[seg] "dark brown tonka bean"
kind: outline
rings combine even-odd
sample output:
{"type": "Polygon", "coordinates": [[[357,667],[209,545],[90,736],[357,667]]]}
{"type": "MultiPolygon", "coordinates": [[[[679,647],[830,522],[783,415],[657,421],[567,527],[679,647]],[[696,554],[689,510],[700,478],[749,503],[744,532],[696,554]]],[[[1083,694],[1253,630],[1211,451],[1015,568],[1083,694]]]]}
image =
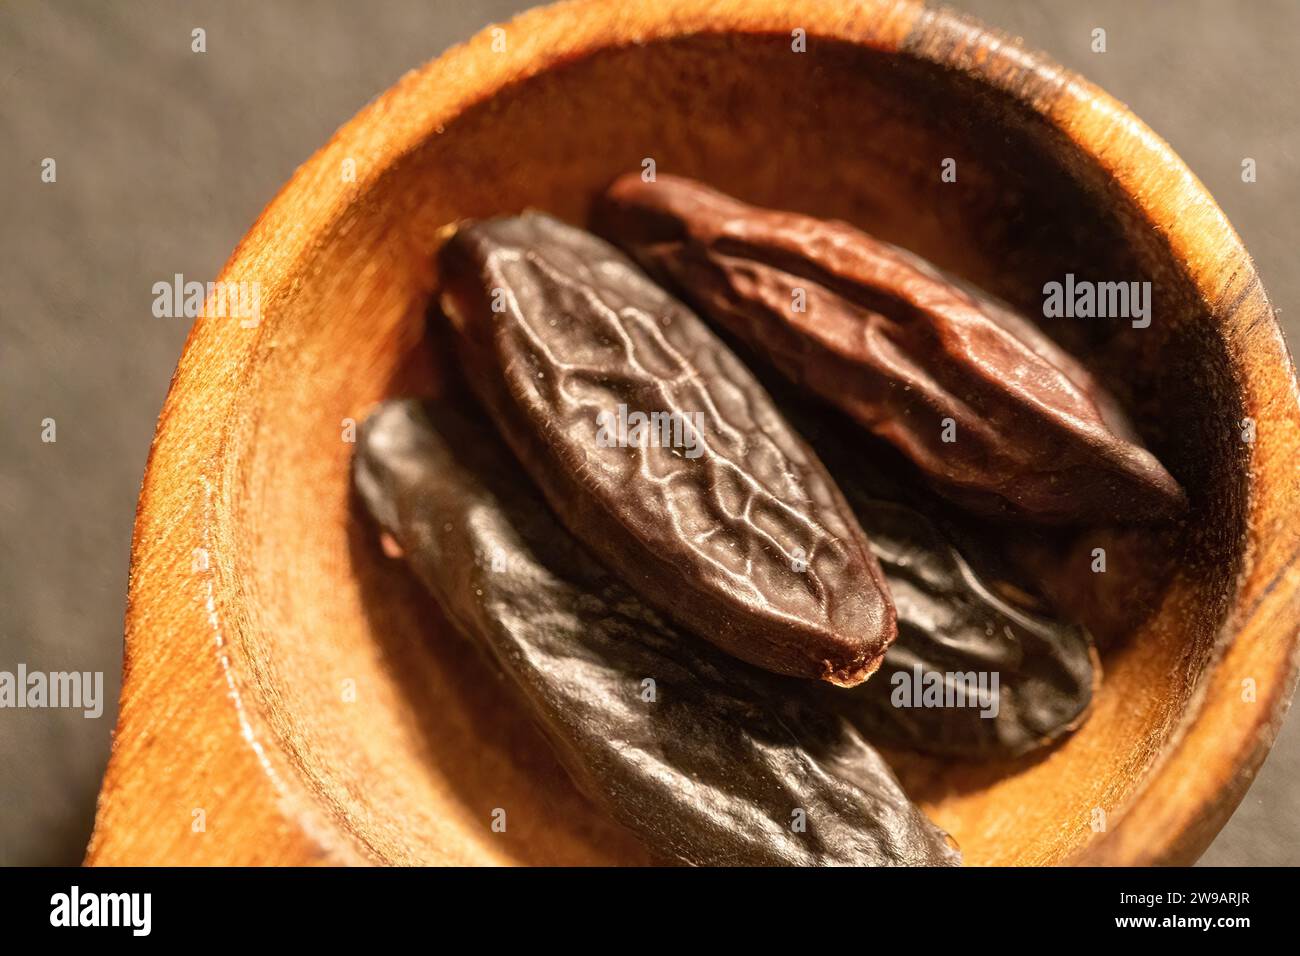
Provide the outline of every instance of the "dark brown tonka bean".
{"type": "Polygon", "coordinates": [[[648,279],[632,262],[606,242],[540,213],[464,224],[440,251],[441,307],[453,326],[467,378],[502,434],[564,524],[642,597],[692,631],[743,660],[775,672],[852,686],[874,672],[895,632],[894,617],[878,566],[856,520],[821,463],[783,418],[759,382],[696,315],[648,279]],[[649,427],[634,441],[639,414],[667,428],[649,427]]]}
{"type": "Polygon", "coordinates": [[[749,206],[695,182],[661,174],[650,184],[631,174],[616,181],[598,203],[593,218],[597,230],[627,248],[649,272],[669,284],[703,314],[761,354],[788,378],[820,395],[912,459],[938,491],[978,513],[1049,523],[1096,524],[1157,519],[1177,513],[1185,505],[1184,493],[1169,473],[1108,414],[1115,405],[1081,365],[1020,317],[951,280],[918,257],[842,223],[749,206]]]}
{"type": "Polygon", "coordinates": [[[488,654],[523,698],[580,790],[664,857],[702,865],[750,864],[955,865],[961,858],[942,832],[908,801],[887,766],[847,721],[812,701],[814,686],[751,667],[678,630],[593,559],[557,522],[485,419],[450,404],[401,401],[383,404],[362,426],[354,462],[354,482],[375,519],[392,536],[453,625],[488,654]]]}

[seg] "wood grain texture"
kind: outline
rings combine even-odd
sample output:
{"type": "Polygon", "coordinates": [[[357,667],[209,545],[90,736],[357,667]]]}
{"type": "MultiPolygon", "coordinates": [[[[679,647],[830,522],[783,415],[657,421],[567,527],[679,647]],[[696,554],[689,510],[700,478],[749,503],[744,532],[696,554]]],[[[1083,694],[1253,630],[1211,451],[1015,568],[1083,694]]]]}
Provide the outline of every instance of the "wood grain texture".
{"type": "MultiPolygon", "coordinates": [[[[651,155],[661,169],[700,178],[751,202],[843,218],[915,251],[1028,310],[1048,278],[1146,279],[1154,283],[1155,321],[1139,334],[1066,323],[1046,327],[1125,399],[1146,439],[1190,492],[1193,515],[1171,543],[1177,559],[1157,605],[1103,656],[1106,680],[1088,725],[1045,758],[974,767],[895,755],[904,782],[975,863],[1158,863],[1194,860],[1235,806],[1276,732],[1296,681],[1300,519],[1295,518],[1300,421],[1294,372],[1248,254],[1212,199],[1164,143],[1102,91],[966,20],[903,2],[778,4],[674,0],[653,6],[584,1],[530,12],[407,75],[301,168],[239,246],[220,280],[259,283],[263,317],[254,329],[220,317],[196,321],[163,411],[142,490],[133,548],[122,710],[88,859],[92,863],[640,863],[645,852],[575,794],[521,714],[470,650],[449,632],[401,565],[384,558],[348,489],[346,424],[383,396],[436,392],[444,352],[421,345],[439,230],[456,219],[537,207],[580,223],[599,188],[651,155]],[[956,157],[959,182],[940,183],[939,163],[956,157]],[[808,31],[808,53],[790,51],[793,29],[808,31]],[[490,831],[493,809],[508,810],[507,833],[490,831]],[[1242,418],[1256,420],[1256,442],[1239,441],[1242,418]]],[[[1152,574],[1133,562],[1107,573],[1152,574]]]]}

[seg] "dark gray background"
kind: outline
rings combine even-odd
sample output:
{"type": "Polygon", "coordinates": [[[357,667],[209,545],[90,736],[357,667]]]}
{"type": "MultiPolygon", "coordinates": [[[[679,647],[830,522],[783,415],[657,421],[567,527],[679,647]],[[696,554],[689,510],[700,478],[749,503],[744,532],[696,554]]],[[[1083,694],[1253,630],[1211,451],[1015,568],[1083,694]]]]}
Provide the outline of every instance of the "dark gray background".
{"type": "MultiPolygon", "coordinates": [[[[293,170],[364,104],[407,71],[486,25],[528,5],[507,0],[393,0],[359,3],[348,0],[150,0],[113,4],[91,0],[0,0],[0,562],[0,670],[103,670],[110,704],[97,722],[59,710],[0,710],[0,864],[79,862],[114,726],[130,534],[138,487],[155,423],[189,320],[153,318],[151,285],[176,273],[204,281],[214,278],[236,243],[293,170]],[[58,443],[40,442],[40,422],[50,416],[58,422],[58,443]],[[58,183],[39,181],[44,156],[58,160],[58,183]],[[191,53],[191,29],[207,29],[207,53],[191,53]]],[[[1004,0],[963,0],[954,4],[1044,50],[1124,100],[1177,150],[1212,191],[1250,248],[1293,340],[1299,332],[1300,167],[1295,38],[1300,35],[1300,1],[1256,0],[1249,4],[1115,0],[1072,5],[1004,0]],[[1239,165],[1246,155],[1259,161],[1259,183],[1243,185],[1239,165]],[[1091,29],[1107,29],[1108,53],[1090,52],[1091,29]]],[[[1300,731],[1292,720],[1235,817],[1203,859],[1212,864],[1296,864],[1300,860],[1300,731]]]]}

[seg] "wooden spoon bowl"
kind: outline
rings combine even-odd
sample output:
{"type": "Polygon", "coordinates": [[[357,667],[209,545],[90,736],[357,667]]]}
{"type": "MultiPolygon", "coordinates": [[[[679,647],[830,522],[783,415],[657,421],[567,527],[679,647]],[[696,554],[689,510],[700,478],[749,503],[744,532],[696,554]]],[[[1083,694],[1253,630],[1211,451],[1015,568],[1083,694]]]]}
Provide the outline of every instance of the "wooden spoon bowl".
{"type": "Polygon", "coordinates": [[[121,714],[88,858],[91,863],[615,863],[648,861],[645,851],[578,797],[505,687],[447,627],[400,562],[386,558],[348,487],[353,425],[381,398],[436,391],[445,353],[422,342],[440,229],[457,219],[540,208],[581,223],[595,194],[615,176],[653,160],[658,170],[697,177],[749,201],[845,219],[908,247],[1037,315],[1045,282],[1064,278],[1151,281],[1155,313],[1149,329],[1071,319],[1049,327],[1124,398],[1146,440],[1190,492],[1193,513],[1167,540],[1172,576],[1118,557],[1108,572],[1153,581],[1149,616],[1104,651],[1105,681],[1084,729],[1040,759],[983,767],[897,757],[903,780],[975,864],[1164,863],[1194,860],[1233,810],[1271,744],[1296,682],[1300,526],[1296,511],[1300,414],[1292,365],[1252,262],[1213,199],[1164,142],[1101,90],[973,22],[906,2],[806,3],[667,0],[649,6],[580,1],[530,12],[412,72],[347,125],[295,175],[237,249],[219,281],[257,284],[261,321],[201,317],[194,326],[160,419],[135,524],[121,714]],[[496,808],[509,814],[505,834],[491,828],[496,808]],[[940,174],[955,159],[955,183],[940,174]]]}

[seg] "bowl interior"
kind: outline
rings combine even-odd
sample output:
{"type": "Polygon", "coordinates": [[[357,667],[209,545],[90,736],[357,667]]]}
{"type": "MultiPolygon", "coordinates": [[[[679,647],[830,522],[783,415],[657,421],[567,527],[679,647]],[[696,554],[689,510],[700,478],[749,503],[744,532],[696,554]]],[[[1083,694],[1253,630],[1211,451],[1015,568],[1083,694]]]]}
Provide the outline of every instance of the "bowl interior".
{"type": "Polygon", "coordinates": [[[1174,568],[1165,579],[1154,547],[1117,548],[1107,570],[1119,587],[1145,585],[1152,613],[1142,621],[1135,607],[1099,606],[1097,629],[1123,632],[1103,650],[1105,680],[1087,725],[1042,758],[992,765],[965,765],[890,754],[911,793],[962,845],[969,863],[1049,863],[1066,859],[1095,836],[1102,813],[1116,813],[1136,791],[1194,704],[1241,560],[1245,477],[1229,439],[1241,408],[1222,343],[1202,303],[1159,235],[1076,147],[1042,118],[978,83],[909,56],[820,39],[816,57],[792,54],[789,36],[716,33],[601,50],[506,88],[430,134],[362,189],[298,265],[293,291],[267,303],[246,385],[237,391],[226,451],[228,505],[218,517],[237,547],[240,653],[262,712],[304,791],[326,819],[367,858],[397,863],[525,862],[563,864],[647,861],[643,849],[579,798],[506,688],[448,627],[400,562],[385,558],[349,487],[350,429],[382,397],[436,392],[446,356],[424,342],[424,311],[437,280],[431,258],[442,226],[458,219],[540,208],[582,224],[593,196],[612,178],[653,158],[658,170],[697,177],[749,201],[844,219],[915,251],[1037,315],[1044,282],[1063,278],[1152,281],[1156,318],[1146,330],[1098,320],[1061,320],[1045,328],[1081,356],[1126,402],[1145,438],[1192,495],[1192,519],[1157,544],[1174,568]],[[490,828],[495,808],[507,809],[507,832],[490,828]],[[946,159],[956,160],[956,182],[940,176],[946,159]]]}

